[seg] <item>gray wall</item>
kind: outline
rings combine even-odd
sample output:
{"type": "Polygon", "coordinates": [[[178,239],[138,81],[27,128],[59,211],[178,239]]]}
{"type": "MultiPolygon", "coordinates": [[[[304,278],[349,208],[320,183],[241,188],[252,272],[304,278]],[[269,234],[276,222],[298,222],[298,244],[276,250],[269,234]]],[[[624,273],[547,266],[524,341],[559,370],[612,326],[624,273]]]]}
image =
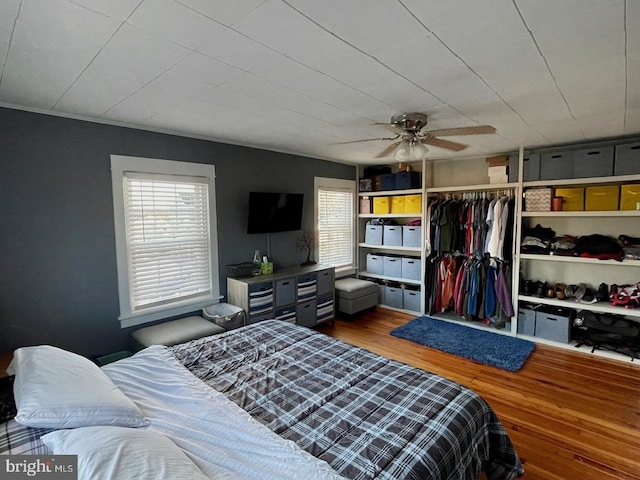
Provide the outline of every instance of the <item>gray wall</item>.
{"type": "MultiPolygon", "coordinates": [[[[90,356],[102,355],[128,348],[128,330],[122,330],[117,319],[119,312],[110,168],[110,154],[117,154],[214,164],[216,168],[216,191],[221,293],[226,294],[226,265],[252,260],[255,249],[267,252],[267,234],[245,234],[249,191],[277,191],[305,194],[303,228],[313,228],[313,184],[315,176],[354,179],[355,167],[331,162],[175,136],[0,108],[0,259],[0,352],[27,345],[51,344],[90,356]]],[[[271,252],[276,268],[295,265],[305,260],[305,254],[296,252],[297,231],[270,234],[271,252]]]]}

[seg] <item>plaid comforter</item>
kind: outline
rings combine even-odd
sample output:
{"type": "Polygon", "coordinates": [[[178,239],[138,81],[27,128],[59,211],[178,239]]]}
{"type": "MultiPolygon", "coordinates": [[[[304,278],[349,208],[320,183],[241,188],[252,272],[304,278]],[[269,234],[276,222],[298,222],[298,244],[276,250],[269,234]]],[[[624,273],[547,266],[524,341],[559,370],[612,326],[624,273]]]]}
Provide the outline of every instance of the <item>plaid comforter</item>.
{"type": "Polygon", "coordinates": [[[193,373],[213,388],[221,392],[279,435],[295,442],[306,451],[327,462],[340,474],[350,479],[408,479],[477,480],[483,469],[490,480],[511,479],[523,473],[520,462],[504,429],[491,408],[474,392],[441,377],[347,344],[309,329],[274,320],[263,322],[220,335],[197,340],[171,347],[175,357],[193,373]]]}

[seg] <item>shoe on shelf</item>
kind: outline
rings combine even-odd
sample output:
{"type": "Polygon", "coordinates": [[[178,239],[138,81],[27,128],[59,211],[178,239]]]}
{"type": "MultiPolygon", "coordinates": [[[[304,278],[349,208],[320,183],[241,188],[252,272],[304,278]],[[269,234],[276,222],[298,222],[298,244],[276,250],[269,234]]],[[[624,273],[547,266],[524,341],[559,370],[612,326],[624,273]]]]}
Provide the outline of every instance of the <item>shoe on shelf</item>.
{"type": "Polygon", "coordinates": [[[601,283],[596,294],[596,299],[599,301],[607,301],[609,298],[609,288],[607,284],[605,283],[601,283]]]}

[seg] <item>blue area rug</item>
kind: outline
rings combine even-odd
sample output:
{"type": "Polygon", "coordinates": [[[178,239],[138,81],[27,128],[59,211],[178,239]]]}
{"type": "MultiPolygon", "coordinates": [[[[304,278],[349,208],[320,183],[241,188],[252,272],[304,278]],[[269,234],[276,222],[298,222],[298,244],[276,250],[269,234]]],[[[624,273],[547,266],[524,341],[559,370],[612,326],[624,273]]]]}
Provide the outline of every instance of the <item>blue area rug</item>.
{"type": "Polygon", "coordinates": [[[484,364],[493,366],[510,371],[516,371],[521,368],[536,346],[533,342],[469,327],[424,316],[415,319],[406,324],[391,331],[391,335],[484,364]]]}

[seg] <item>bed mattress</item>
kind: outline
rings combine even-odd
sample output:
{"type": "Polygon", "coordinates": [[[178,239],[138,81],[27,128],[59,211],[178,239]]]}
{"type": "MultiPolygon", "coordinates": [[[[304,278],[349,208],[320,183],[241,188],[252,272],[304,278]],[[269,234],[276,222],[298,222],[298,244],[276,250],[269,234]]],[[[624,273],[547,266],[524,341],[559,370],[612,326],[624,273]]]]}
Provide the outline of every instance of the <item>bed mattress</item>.
{"type": "Polygon", "coordinates": [[[507,434],[494,412],[484,400],[472,391],[444,378],[353,346],[312,330],[277,321],[267,321],[237,330],[234,335],[225,334],[170,347],[176,358],[196,376],[237,404],[254,418],[282,437],[291,440],[348,479],[456,479],[477,480],[484,469],[489,479],[510,479],[523,474],[522,466],[507,434]]]}

